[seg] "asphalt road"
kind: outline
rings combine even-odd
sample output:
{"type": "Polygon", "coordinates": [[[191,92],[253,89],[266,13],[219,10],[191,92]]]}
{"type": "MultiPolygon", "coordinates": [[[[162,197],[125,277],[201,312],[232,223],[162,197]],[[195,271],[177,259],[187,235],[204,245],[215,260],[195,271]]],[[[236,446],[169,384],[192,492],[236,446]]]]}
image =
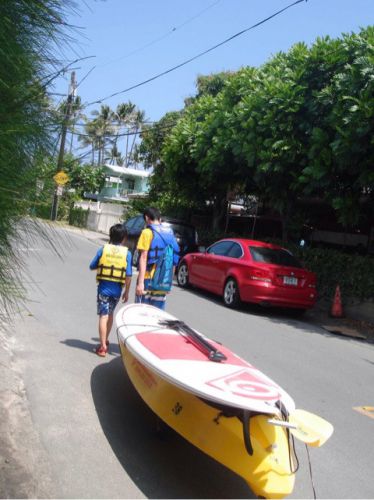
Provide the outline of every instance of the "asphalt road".
{"type": "MultiPolygon", "coordinates": [[[[98,339],[97,330],[95,276],[87,267],[99,246],[78,233],[57,238],[59,247],[64,249],[62,260],[39,241],[25,249],[33,281],[28,284],[31,299],[21,318],[16,320],[9,343],[12,367],[17,374],[22,403],[11,419],[12,445],[22,464],[24,475],[9,488],[10,497],[37,496],[64,498],[254,498],[242,480],[200,452],[172,431],[157,432],[157,420],[138,396],[124,371],[114,332],[110,355],[103,360],[92,353],[98,339]]],[[[318,498],[372,498],[374,494],[374,476],[372,470],[374,459],[374,419],[356,412],[353,407],[374,404],[374,345],[342,337],[336,337],[317,327],[282,314],[245,307],[236,312],[224,307],[219,298],[195,291],[183,290],[175,286],[168,300],[168,311],[210,337],[223,343],[263,371],[288,391],[299,407],[317,413],[333,423],[336,432],[324,448],[310,449],[311,477],[306,447],[298,442],[296,449],[300,465],[292,498],[313,498],[313,484],[318,498]]]]}

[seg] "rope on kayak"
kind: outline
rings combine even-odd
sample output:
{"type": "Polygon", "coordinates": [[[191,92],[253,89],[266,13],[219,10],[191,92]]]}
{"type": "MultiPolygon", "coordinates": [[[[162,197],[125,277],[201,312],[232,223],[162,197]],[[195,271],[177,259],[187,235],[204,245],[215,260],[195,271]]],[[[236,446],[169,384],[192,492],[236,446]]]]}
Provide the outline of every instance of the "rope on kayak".
{"type": "MultiPolygon", "coordinates": [[[[295,442],[293,436],[287,428],[288,443],[289,453],[289,464],[291,472],[294,474],[298,471],[299,467],[299,462],[298,457],[296,453],[295,442]],[[292,458],[292,454],[295,462],[295,468],[292,458]]],[[[289,417],[289,413],[283,402],[279,399],[275,404],[281,413],[282,419],[287,422],[289,417]]]]}
{"type": "Polygon", "coordinates": [[[249,455],[252,456],[253,454],[253,448],[250,437],[250,418],[251,416],[250,411],[244,409],[243,414],[243,435],[245,447],[249,455]]]}
{"type": "Polygon", "coordinates": [[[309,471],[311,482],[313,493],[313,498],[316,499],[316,493],[313,478],[311,462],[310,457],[309,450],[307,444],[305,444],[306,449],[307,453],[309,469],[309,471]]]}

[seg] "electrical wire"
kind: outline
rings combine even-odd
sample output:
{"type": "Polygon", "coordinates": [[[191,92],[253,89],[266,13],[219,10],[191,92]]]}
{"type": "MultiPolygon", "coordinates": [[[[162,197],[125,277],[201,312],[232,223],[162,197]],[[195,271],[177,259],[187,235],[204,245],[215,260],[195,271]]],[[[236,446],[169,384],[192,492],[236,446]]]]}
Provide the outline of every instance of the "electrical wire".
{"type": "Polygon", "coordinates": [[[78,84],[77,83],[76,89],[77,89],[96,67],[97,66],[93,66],[86,74],[78,84]]]}
{"type": "MultiPolygon", "coordinates": [[[[68,133],[74,135],[83,137],[98,138],[96,139],[103,138],[109,138],[113,137],[113,138],[144,134],[146,132],[152,129],[152,128],[156,128],[160,130],[166,129],[174,127],[177,123],[177,121],[171,123],[167,125],[157,127],[154,125],[148,127],[137,131],[135,132],[127,132],[119,134],[107,134],[100,136],[96,136],[73,131],[68,129],[68,133]]],[[[156,123],[158,122],[153,122],[156,123]]]]}
{"type": "Polygon", "coordinates": [[[56,79],[60,74],[65,72],[74,64],[80,61],[96,57],[97,56],[87,56],[76,59],[56,72],[48,75],[44,77],[41,81],[42,81],[47,78],[49,78],[49,80],[45,83],[42,86],[43,89],[46,89],[52,81],[56,79]]]}
{"type": "Polygon", "coordinates": [[[179,25],[176,26],[163,35],[152,40],[146,44],[118,58],[113,59],[96,67],[100,68],[105,67],[111,64],[125,59],[140,52],[145,49],[163,40],[173,34],[178,30],[193,21],[199,17],[204,13],[212,8],[223,0],[218,0],[207,6],[207,7],[200,11],[195,15],[185,21],[179,25]]]}
{"type": "Polygon", "coordinates": [[[294,6],[308,0],[297,0],[269,16],[247,28],[246,28],[213,46],[175,66],[143,81],[125,89],[86,104],[84,108],[94,104],[99,104],[108,99],[135,89],[170,73],[211,52],[221,46],[244,34],[245,33],[256,28],[294,6]]]}

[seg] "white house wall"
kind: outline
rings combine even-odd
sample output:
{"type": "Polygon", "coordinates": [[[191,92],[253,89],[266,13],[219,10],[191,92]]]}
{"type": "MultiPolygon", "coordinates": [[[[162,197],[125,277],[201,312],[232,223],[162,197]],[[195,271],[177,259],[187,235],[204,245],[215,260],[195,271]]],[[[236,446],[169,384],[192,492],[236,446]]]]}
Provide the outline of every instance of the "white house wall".
{"type": "Polygon", "coordinates": [[[124,214],[126,209],[125,205],[107,203],[87,201],[88,202],[79,202],[75,203],[75,207],[80,207],[89,211],[87,222],[87,229],[97,232],[100,232],[105,234],[109,234],[109,228],[115,224],[123,222],[125,218],[124,214]]]}

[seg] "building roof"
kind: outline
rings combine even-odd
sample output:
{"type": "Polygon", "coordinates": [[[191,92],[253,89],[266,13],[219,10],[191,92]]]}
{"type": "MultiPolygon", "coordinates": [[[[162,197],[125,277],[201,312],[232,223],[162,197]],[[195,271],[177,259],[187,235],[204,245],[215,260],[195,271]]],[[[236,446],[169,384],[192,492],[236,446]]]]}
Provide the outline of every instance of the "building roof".
{"type": "Polygon", "coordinates": [[[116,166],[116,165],[105,164],[104,166],[105,168],[118,176],[123,175],[130,175],[135,177],[139,177],[146,178],[150,176],[151,172],[143,170],[138,170],[133,168],[116,166]]]}

